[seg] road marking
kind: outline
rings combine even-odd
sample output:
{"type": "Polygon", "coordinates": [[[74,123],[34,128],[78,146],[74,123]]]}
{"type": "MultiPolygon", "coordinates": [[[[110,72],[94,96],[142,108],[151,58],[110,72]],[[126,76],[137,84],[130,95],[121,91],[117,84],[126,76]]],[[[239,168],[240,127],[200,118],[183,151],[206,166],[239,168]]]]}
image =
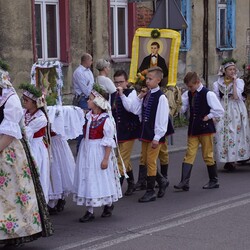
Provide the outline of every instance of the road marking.
{"type": "Polygon", "coordinates": [[[77,242],[53,249],[54,250],[68,250],[81,247],[86,250],[95,250],[107,248],[112,246],[150,234],[169,229],[175,227],[183,225],[190,222],[198,220],[211,215],[217,214],[226,210],[245,205],[250,203],[250,193],[246,193],[244,194],[215,202],[208,203],[185,211],[167,216],[148,224],[141,225],[137,227],[130,228],[118,234],[109,235],[91,238],[92,239],[77,242]],[[89,246],[88,245],[96,242],[96,244],[89,246]],[[110,240],[107,238],[114,238],[110,240]],[[98,243],[98,241],[102,241],[98,243]]]}

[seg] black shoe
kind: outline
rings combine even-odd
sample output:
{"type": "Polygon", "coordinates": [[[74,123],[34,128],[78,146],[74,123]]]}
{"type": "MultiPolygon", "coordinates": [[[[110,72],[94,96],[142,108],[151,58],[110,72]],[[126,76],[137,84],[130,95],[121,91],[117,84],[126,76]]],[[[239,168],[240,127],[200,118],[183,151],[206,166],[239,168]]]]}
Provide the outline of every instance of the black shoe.
{"type": "Polygon", "coordinates": [[[179,184],[178,185],[174,185],[174,188],[181,191],[189,191],[189,182],[190,178],[193,165],[188,163],[184,163],[183,161],[182,166],[182,171],[181,180],[179,184]]]}
{"type": "Polygon", "coordinates": [[[129,184],[127,189],[125,193],[123,194],[126,196],[131,196],[135,190],[135,183],[134,185],[130,184],[129,184]]]}
{"type": "Polygon", "coordinates": [[[57,211],[57,206],[56,206],[53,208],[52,208],[47,205],[48,210],[49,214],[50,215],[54,215],[58,214],[57,211]]]}
{"type": "Polygon", "coordinates": [[[157,200],[156,199],[156,194],[154,190],[147,190],[146,192],[138,201],[141,203],[149,202],[157,200]]]}
{"type": "Polygon", "coordinates": [[[217,167],[215,163],[214,165],[208,166],[207,167],[208,172],[209,176],[209,181],[205,186],[204,184],[203,189],[210,189],[219,188],[219,185],[217,173],[217,167]]]}
{"type": "Polygon", "coordinates": [[[189,191],[189,185],[183,184],[185,183],[180,182],[178,185],[174,185],[174,188],[178,190],[187,191],[189,191]]]}
{"type": "Polygon", "coordinates": [[[91,221],[95,219],[94,212],[93,214],[88,211],[86,211],[85,215],[79,219],[79,222],[85,223],[86,222],[91,221]]]}
{"type": "Polygon", "coordinates": [[[158,198],[162,198],[165,194],[166,188],[167,188],[169,184],[168,180],[159,173],[157,172],[156,178],[156,182],[157,182],[159,186],[159,190],[157,196],[158,198]]]}
{"type": "Polygon", "coordinates": [[[235,171],[236,167],[235,168],[235,164],[228,162],[224,165],[224,169],[230,171],[228,172],[232,172],[235,171]]]}
{"type": "Polygon", "coordinates": [[[203,189],[208,189],[219,188],[219,183],[216,181],[210,180],[207,184],[203,186],[203,189]]]}
{"type": "Polygon", "coordinates": [[[66,201],[63,199],[59,199],[57,204],[56,207],[58,212],[60,212],[64,210],[64,205],[65,207],[66,201]]]}
{"type": "Polygon", "coordinates": [[[113,204],[110,206],[105,205],[103,211],[102,215],[100,216],[104,218],[107,217],[111,217],[113,209],[114,209],[114,205],[113,204]]]}

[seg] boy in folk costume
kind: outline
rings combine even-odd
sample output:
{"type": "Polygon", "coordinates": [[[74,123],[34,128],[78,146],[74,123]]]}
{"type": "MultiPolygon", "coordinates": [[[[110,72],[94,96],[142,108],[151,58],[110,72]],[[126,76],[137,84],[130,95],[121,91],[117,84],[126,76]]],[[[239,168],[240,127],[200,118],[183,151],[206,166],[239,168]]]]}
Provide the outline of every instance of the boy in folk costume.
{"type": "Polygon", "coordinates": [[[203,86],[196,72],[188,72],[184,79],[184,83],[187,85],[188,89],[182,96],[182,113],[186,112],[189,107],[190,111],[190,114],[188,130],[188,136],[187,149],[182,166],[182,174],[180,183],[174,186],[175,189],[186,191],[189,191],[189,183],[191,172],[198,148],[201,143],[202,155],[207,167],[209,178],[209,182],[203,186],[203,189],[209,189],[218,188],[219,184],[217,174],[217,168],[214,160],[213,151],[213,136],[215,132],[215,128],[213,118],[218,118],[223,116],[224,110],[215,94],[203,86]]]}
{"type": "Polygon", "coordinates": [[[161,67],[153,67],[148,69],[148,72],[146,78],[146,84],[148,89],[145,93],[141,92],[138,97],[135,98],[133,107],[136,109],[134,112],[142,117],[141,134],[139,138],[142,142],[142,150],[141,161],[142,165],[147,166],[147,186],[146,193],[139,200],[139,202],[148,202],[156,200],[156,196],[154,188],[155,186],[155,181],[157,181],[159,185],[159,191],[157,196],[160,198],[164,196],[167,185],[167,181],[162,175],[158,173],[157,168],[157,160],[161,146],[161,145],[165,143],[165,136],[167,131],[169,116],[169,110],[168,101],[165,95],[160,89],[159,84],[163,77],[163,73],[161,67]]]}
{"type": "Polygon", "coordinates": [[[127,180],[128,186],[124,196],[130,196],[134,191],[135,186],[132,165],[130,160],[133,147],[135,140],[139,138],[140,124],[139,117],[131,112],[130,111],[133,104],[133,100],[137,95],[136,91],[132,88],[128,88],[128,76],[124,70],[117,70],[114,75],[114,82],[116,86],[118,91],[115,95],[112,107],[112,113],[116,123],[118,144],[120,152],[120,157],[118,157],[118,161],[119,169],[121,176],[120,180],[122,185],[124,179],[124,175],[123,170],[122,163],[122,159],[126,168],[126,172],[128,176],[127,180]]]}

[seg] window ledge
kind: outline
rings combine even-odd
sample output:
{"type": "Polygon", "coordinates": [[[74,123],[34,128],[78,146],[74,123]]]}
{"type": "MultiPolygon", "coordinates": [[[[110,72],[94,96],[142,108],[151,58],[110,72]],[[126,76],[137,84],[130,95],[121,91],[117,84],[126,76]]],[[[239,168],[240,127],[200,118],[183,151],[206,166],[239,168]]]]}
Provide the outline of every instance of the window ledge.
{"type": "Polygon", "coordinates": [[[229,47],[225,48],[226,47],[222,47],[218,48],[215,48],[219,51],[227,51],[234,50],[234,48],[233,47],[229,47]]]}
{"type": "Polygon", "coordinates": [[[131,58],[111,58],[111,60],[115,63],[122,63],[131,62],[131,58]]]}

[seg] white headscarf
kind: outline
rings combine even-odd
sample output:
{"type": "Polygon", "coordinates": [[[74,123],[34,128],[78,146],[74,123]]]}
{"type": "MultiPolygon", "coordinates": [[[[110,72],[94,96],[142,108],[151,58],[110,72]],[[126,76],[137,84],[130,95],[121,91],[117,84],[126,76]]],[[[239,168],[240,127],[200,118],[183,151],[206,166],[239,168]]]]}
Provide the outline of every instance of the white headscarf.
{"type": "Polygon", "coordinates": [[[0,70],[0,87],[3,88],[11,88],[12,86],[11,82],[10,81],[9,73],[8,72],[1,69],[0,70]]]}
{"type": "MultiPolygon", "coordinates": [[[[228,62],[220,66],[218,74],[220,76],[224,76],[226,68],[230,66],[235,66],[237,65],[233,62],[228,62]]],[[[237,74],[238,70],[236,67],[236,72],[237,74]]]]}
{"type": "Polygon", "coordinates": [[[91,94],[93,94],[95,97],[93,101],[95,104],[103,110],[106,110],[107,112],[111,110],[111,107],[108,101],[99,93],[95,90],[93,90],[92,89],[91,94]]]}

